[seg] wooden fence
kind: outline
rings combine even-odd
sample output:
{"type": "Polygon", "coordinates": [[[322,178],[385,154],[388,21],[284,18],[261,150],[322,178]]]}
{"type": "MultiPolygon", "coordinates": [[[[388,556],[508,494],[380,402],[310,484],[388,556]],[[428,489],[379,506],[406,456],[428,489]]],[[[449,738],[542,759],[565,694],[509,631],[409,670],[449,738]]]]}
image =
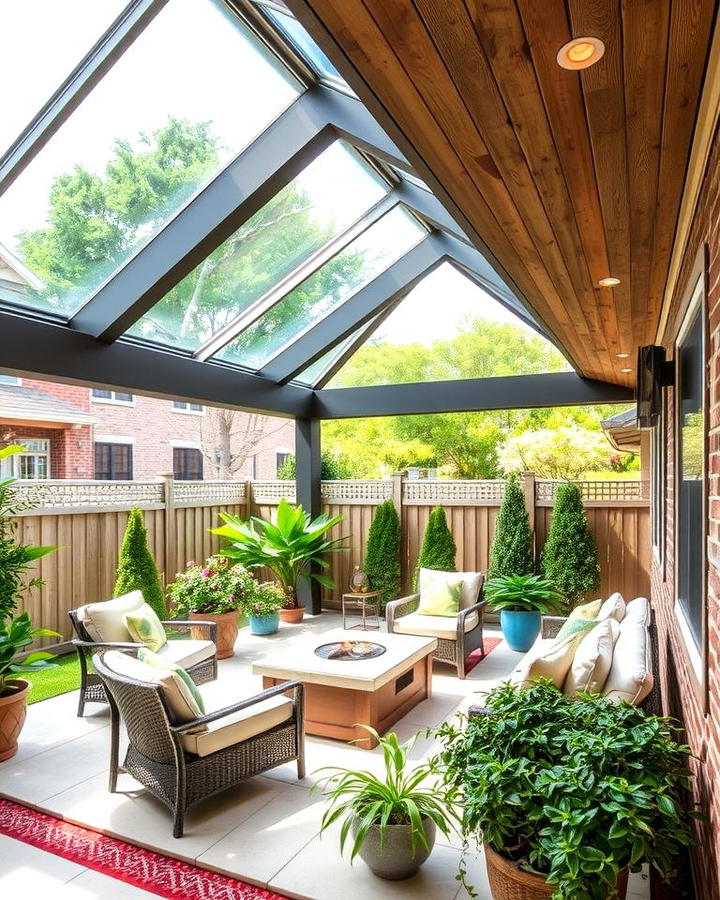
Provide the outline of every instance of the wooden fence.
{"type": "MultiPolygon", "coordinates": [[[[35,621],[61,633],[65,640],[71,636],[66,612],[85,603],[108,598],[112,595],[119,548],[130,508],[137,506],[144,511],[149,543],[166,583],[191,560],[202,560],[218,548],[218,541],[207,529],[218,523],[220,511],[270,517],[282,496],[295,500],[294,482],[174,482],[171,477],[152,482],[102,482],[80,481],[22,482],[18,488],[22,498],[34,506],[19,515],[19,539],[25,543],[57,545],[62,549],[40,561],[36,568],[45,585],[30,591],[25,605],[35,621]]],[[[322,483],[323,508],[328,514],[346,517],[334,531],[347,537],[350,551],[333,557],[331,573],[338,587],[335,591],[323,590],[323,604],[337,609],[340,593],[346,589],[354,566],[363,564],[365,543],[375,507],[390,498],[400,513],[402,528],[402,561],[403,587],[408,588],[431,507],[444,506],[458,548],[457,567],[460,571],[485,571],[505,484],[499,481],[410,481],[397,477],[379,481],[335,481],[322,483]]],[[[617,589],[630,597],[649,592],[649,508],[645,482],[581,482],[586,510],[600,551],[603,595],[617,589]]],[[[547,535],[557,483],[524,477],[525,502],[534,525],[537,551],[541,550],[547,535]]]]}

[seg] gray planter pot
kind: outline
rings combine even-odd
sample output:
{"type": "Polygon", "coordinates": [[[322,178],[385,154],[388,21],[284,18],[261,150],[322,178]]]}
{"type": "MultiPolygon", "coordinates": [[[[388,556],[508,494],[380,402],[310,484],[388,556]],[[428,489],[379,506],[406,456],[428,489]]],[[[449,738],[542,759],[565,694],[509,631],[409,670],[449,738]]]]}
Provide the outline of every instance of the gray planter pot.
{"type": "MultiPolygon", "coordinates": [[[[391,880],[398,880],[410,877],[415,874],[428,857],[435,841],[436,825],[428,818],[424,818],[423,824],[428,843],[427,850],[420,842],[416,847],[416,852],[413,854],[410,825],[388,825],[381,841],[380,830],[378,826],[371,827],[359,852],[360,856],[376,876],[391,880]]],[[[357,830],[357,822],[353,822],[352,833],[355,835],[357,830]]]]}

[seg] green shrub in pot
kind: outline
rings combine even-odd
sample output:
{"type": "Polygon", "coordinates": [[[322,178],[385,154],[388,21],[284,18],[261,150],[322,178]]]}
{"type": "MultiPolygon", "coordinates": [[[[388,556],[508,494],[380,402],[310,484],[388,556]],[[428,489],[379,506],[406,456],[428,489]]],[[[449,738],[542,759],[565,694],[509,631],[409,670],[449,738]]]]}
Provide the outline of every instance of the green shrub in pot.
{"type": "Polygon", "coordinates": [[[503,635],[510,648],[517,651],[525,652],[531,647],[540,631],[541,623],[541,614],[551,612],[562,604],[563,596],[556,590],[551,582],[539,575],[526,574],[514,576],[506,575],[489,579],[485,586],[484,593],[490,608],[500,612],[500,619],[503,635]]]}
{"type": "Polygon", "coordinates": [[[629,704],[614,704],[597,695],[581,695],[579,699],[565,697],[548,681],[540,680],[524,690],[506,683],[495,689],[486,700],[487,714],[442,724],[436,733],[444,746],[436,761],[449,787],[459,792],[463,811],[462,831],[466,842],[478,835],[490,849],[523,870],[539,874],[554,890],[553,899],[605,900],[614,896],[619,874],[624,870],[638,871],[644,862],[656,867],[664,878],[672,877],[679,847],[692,843],[694,812],[682,805],[689,793],[691,775],[687,766],[689,748],[675,741],[677,731],[668,719],[648,715],[629,704]]]}

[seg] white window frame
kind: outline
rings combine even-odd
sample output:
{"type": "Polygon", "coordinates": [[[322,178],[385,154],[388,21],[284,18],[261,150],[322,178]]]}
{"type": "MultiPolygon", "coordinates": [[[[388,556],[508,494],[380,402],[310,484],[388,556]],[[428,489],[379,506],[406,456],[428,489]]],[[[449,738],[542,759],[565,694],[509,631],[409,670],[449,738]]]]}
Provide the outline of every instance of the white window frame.
{"type": "Polygon", "coordinates": [[[35,442],[44,443],[47,449],[42,450],[28,450],[9,457],[0,464],[0,477],[11,477],[20,480],[39,480],[43,481],[51,479],[52,475],[51,468],[51,460],[52,444],[50,439],[40,438],[18,437],[13,439],[13,443],[23,446],[35,442]],[[41,457],[45,458],[46,473],[45,477],[38,479],[24,479],[20,471],[20,459],[24,457],[32,457],[37,458],[41,457]]]}
{"type": "Polygon", "coordinates": [[[90,388],[91,402],[95,403],[99,403],[129,407],[135,405],[135,395],[131,394],[132,400],[117,399],[116,395],[119,393],[132,393],[128,391],[116,391],[104,388],[90,388]],[[95,390],[108,390],[112,396],[108,398],[102,397],[97,397],[93,394],[95,390]]]}
{"type": "Polygon", "coordinates": [[[23,380],[18,376],[16,376],[0,373],[0,385],[11,386],[20,386],[23,380]]]}
{"type": "Polygon", "coordinates": [[[192,409],[191,410],[189,401],[183,401],[173,400],[171,403],[171,411],[184,415],[203,416],[205,415],[205,406],[201,404],[193,404],[201,406],[200,410],[192,409]],[[184,407],[175,406],[177,404],[184,404],[184,407]]]}

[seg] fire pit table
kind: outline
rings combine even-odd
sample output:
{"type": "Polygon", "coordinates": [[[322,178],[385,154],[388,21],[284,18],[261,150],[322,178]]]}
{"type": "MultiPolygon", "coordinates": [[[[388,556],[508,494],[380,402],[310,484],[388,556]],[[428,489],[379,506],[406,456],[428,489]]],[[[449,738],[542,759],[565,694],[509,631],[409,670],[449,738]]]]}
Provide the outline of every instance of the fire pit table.
{"type": "Polygon", "coordinates": [[[432,655],[437,646],[435,638],[373,632],[366,640],[359,638],[357,631],[334,630],[285,644],[281,652],[258,660],[252,666],[252,673],[262,675],[265,689],[289,679],[302,681],[305,686],[305,731],[310,734],[348,741],[358,741],[358,746],[371,748],[377,745],[357,723],[370,725],[382,735],[411,709],[431,695],[432,655]]]}

